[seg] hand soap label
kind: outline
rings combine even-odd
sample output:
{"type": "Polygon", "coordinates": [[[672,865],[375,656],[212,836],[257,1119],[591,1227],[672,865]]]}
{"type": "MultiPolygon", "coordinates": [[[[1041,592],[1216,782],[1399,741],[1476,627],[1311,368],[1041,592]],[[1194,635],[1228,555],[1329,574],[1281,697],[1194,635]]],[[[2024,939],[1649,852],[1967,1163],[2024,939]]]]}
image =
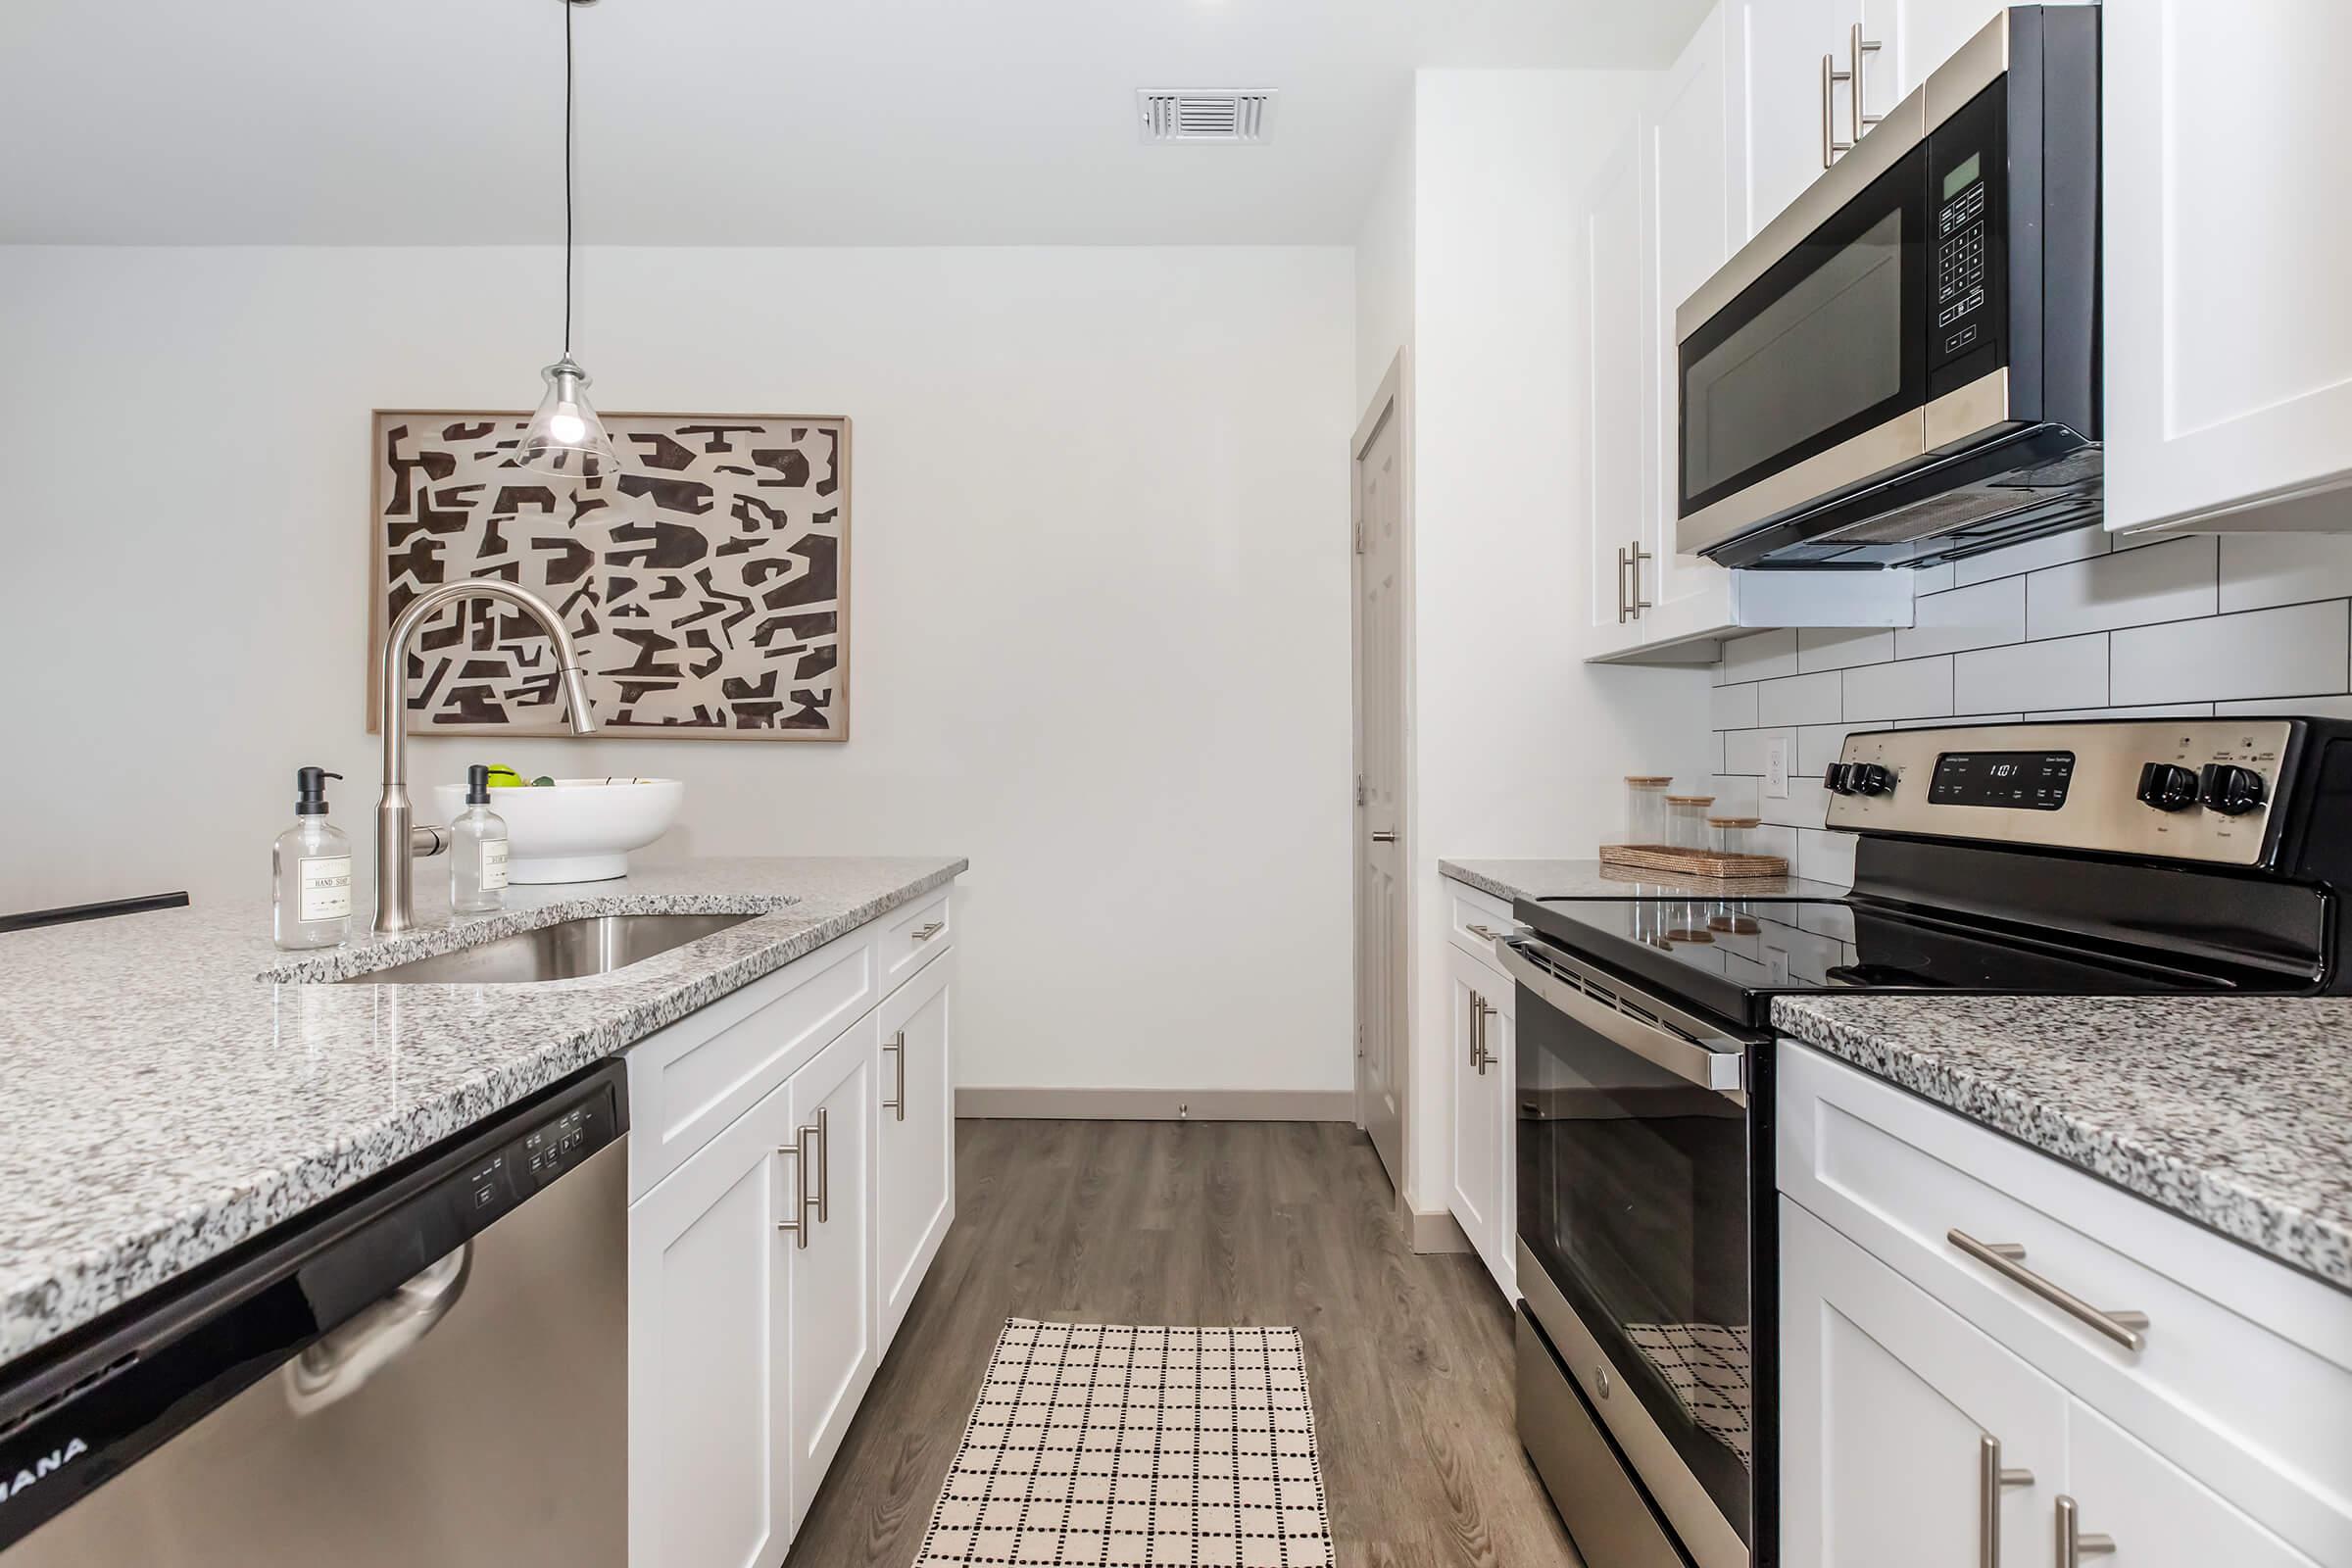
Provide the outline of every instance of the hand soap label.
{"type": "Polygon", "coordinates": [[[503,890],[509,885],[509,841],[502,839],[488,839],[480,844],[481,865],[481,887],[484,892],[503,890]]]}
{"type": "Polygon", "coordinates": [[[348,918],[351,913],[351,857],[347,856],[306,857],[301,859],[300,919],[305,922],[348,918]]]}

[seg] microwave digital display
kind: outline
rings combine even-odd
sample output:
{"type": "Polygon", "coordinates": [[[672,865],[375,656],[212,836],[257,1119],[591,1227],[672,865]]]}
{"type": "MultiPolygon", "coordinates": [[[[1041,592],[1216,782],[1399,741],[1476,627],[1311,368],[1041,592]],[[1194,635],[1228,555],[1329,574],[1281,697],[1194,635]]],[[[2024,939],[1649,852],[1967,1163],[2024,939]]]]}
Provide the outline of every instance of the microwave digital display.
{"type": "Polygon", "coordinates": [[[1973,153],[1945,175],[1942,186],[1942,200],[1947,203],[1977,181],[1981,172],[1982,154],[1973,153]]]}
{"type": "Polygon", "coordinates": [[[2050,810],[2064,807],[2075,761],[2072,752],[1976,752],[1940,754],[1934,769],[1929,796],[1930,804],[2050,810]]]}

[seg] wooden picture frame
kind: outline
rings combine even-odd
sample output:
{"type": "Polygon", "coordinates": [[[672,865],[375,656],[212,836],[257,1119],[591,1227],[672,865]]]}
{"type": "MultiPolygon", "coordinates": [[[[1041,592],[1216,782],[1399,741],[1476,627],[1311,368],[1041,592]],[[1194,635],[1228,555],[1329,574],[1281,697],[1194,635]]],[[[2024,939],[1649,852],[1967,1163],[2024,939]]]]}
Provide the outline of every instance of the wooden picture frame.
{"type": "MultiPolygon", "coordinates": [[[[849,736],[851,421],[846,416],[615,413],[603,417],[623,462],[621,474],[594,481],[560,481],[510,467],[496,454],[519,438],[528,411],[381,409],[371,410],[367,728],[379,730],[382,636],[410,596],[451,575],[500,577],[542,592],[564,613],[582,649],[604,737],[845,742],[849,736]]],[[[478,600],[421,626],[409,653],[409,735],[568,736],[554,697],[554,666],[545,637],[478,600]]]]}

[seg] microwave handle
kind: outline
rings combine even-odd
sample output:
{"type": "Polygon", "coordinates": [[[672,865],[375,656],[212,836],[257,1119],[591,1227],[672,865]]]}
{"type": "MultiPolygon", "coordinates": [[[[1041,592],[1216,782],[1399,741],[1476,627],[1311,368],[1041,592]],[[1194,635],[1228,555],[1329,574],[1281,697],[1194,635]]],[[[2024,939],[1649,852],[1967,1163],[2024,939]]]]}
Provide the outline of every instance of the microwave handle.
{"type": "Polygon", "coordinates": [[[1713,1050],[1620,1010],[1538,966],[1524,956],[1517,942],[1505,940],[1495,944],[1496,956],[1512,978],[1562,1014],[1688,1083],[1715,1092],[1737,1095],[1744,1092],[1744,1056],[1741,1053],[1713,1050]]]}

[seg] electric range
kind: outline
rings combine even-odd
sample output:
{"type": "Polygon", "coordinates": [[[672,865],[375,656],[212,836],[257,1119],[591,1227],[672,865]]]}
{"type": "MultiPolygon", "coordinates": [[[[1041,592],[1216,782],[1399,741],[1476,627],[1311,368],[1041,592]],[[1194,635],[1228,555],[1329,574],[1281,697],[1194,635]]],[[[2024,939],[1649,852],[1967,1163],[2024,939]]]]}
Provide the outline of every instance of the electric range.
{"type": "Polygon", "coordinates": [[[1771,1001],[1796,993],[2101,996],[2341,994],[2352,990],[2352,949],[2338,890],[2352,885],[2352,723],[2296,717],[2025,723],[1853,732],[1827,773],[1827,826],[1859,834],[1852,891],[1840,898],[1631,887],[1622,896],[1521,899],[1495,952],[1516,982],[1520,1436],[1586,1555],[1629,1568],[1747,1568],[1777,1562],[1777,1386],[1771,1001]]]}

